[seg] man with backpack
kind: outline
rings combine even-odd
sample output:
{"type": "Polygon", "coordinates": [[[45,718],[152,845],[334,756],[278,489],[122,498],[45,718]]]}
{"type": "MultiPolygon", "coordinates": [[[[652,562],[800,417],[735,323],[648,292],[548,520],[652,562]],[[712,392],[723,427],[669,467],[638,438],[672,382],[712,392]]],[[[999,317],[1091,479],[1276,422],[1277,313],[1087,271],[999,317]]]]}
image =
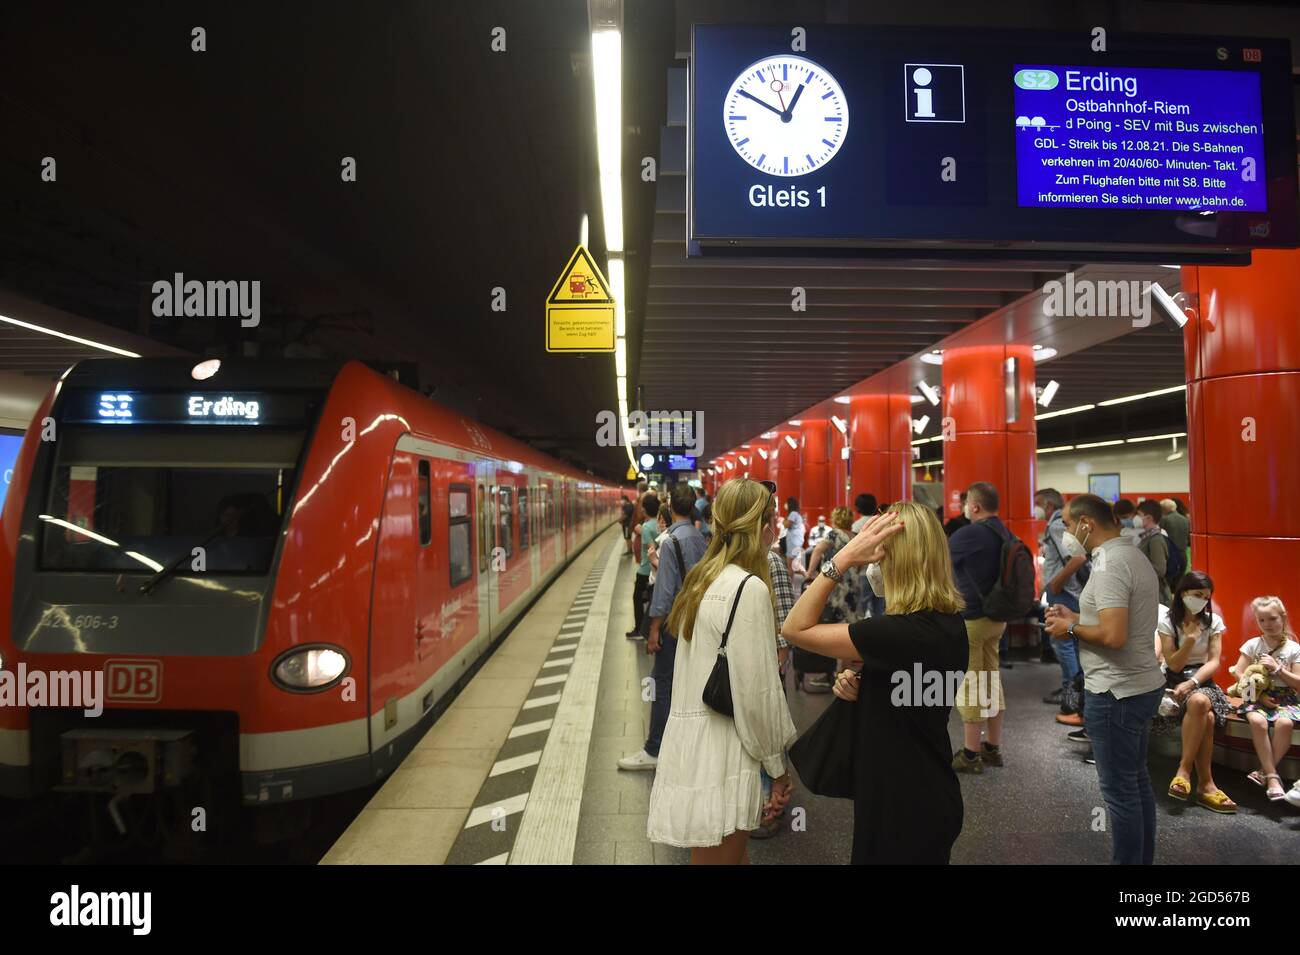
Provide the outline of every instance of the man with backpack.
{"type": "MultiPolygon", "coordinates": [[[[1172,547],[1168,536],[1161,530],[1159,523],[1163,513],[1158,501],[1147,499],[1138,504],[1134,517],[1134,528],[1139,531],[1136,545],[1151,563],[1159,582],[1159,602],[1168,607],[1172,602],[1172,589],[1169,582],[1172,570],[1177,570],[1177,565],[1171,568],[1172,547]]],[[[1178,553],[1178,564],[1183,563],[1183,555],[1178,553]]]]}
{"type": "Polygon", "coordinates": [[[971,523],[957,530],[949,540],[955,580],[967,607],[963,611],[969,643],[969,664],[955,704],[964,723],[964,748],[954,755],[952,766],[957,772],[982,773],[985,764],[1003,766],[1000,748],[1005,704],[1000,680],[998,647],[1008,621],[1028,615],[1036,601],[1033,560],[1025,544],[1014,537],[998,517],[999,494],[988,482],[976,482],[967,489],[964,517],[971,523]]]}

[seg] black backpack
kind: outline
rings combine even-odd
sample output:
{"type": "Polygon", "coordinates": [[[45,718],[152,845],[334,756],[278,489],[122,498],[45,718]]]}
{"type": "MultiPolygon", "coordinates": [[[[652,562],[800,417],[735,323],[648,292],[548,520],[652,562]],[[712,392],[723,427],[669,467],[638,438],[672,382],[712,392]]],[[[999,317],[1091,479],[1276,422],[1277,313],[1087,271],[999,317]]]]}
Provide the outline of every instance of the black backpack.
{"type": "MultiPolygon", "coordinates": [[[[986,617],[996,621],[1005,622],[1024,618],[1030,614],[1037,602],[1035,566],[1031,552],[1023,542],[1008,532],[1005,538],[994,528],[990,526],[989,530],[999,537],[1001,543],[998,574],[990,591],[982,595],[983,610],[986,617]]],[[[987,521],[980,521],[981,525],[987,526],[987,521]]]]}
{"type": "Polygon", "coordinates": [[[1172,589],[1176,589],[1179,582],[1186,572],[1186,555],[1184,550],[1176,545],[1171,538],[1161,534],[1167,545],[1167,559],[1166,580],[1172,589]]]}

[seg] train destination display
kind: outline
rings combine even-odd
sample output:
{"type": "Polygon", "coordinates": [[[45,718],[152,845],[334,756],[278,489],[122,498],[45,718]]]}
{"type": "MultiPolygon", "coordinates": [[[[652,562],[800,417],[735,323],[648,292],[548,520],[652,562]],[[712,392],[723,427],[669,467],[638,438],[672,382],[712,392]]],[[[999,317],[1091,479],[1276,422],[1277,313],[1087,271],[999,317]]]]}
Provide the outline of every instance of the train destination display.
{"type": "Polygon", "coordinates": [[[1014,77],[1018,201],[1021,206],[1215,209],[1266,212],[1263,126],[1258,75],[1249,72],[1143,69],[1120,70],[1051,66],[1018,66],[1014,77]]]}
{"type": "Polygon", "coordinates": [[[840,25],[806,27],[698,25],[693,29],[688,130],[688,254],[893,250],[1068,258],[1085,251],[1096,257],[1137,261],[1241,261],[1256,247],[1295,247],[1299,242],[1290,49],[1285,40],[1111,35],[1100,50],[1090,34],[918,30],[840,25]]]}

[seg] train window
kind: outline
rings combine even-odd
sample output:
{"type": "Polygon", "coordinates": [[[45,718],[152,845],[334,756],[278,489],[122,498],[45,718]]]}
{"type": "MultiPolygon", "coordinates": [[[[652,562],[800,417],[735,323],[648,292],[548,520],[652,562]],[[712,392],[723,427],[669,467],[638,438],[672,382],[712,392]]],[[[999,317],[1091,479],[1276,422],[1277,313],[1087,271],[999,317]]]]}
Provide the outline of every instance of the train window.
{"type": "Polygon", "coordinates": [[[467,485],[452,484],[449,490],[449,543],[448,548],[450,571],[450,583],[453,588],[473,576],[470,547],[471,537],[471,523],[468,500],[472,489],[467,485]]]}
{"type": "Polygon", "coordinates": [[[513,488],[508,486],[499,486],[499,499],[498,546],[503,547],[505,557],[510,557],[513,552],[513,532],[514,524],[513,501],[513,488]]]}
{"type": "Polygon", "coordinates": [[[177,575],[193,574],[188,557],[194,547],[203,546],[206,573],[265,574],[270,566],[294,484],[304,433],[274,430],[238,429],[239,433],[179,432],[143,426],[133,431],[68,427],[61,432],[42,524],[41,567],[47,570],[64,570],[150,573],[177,561],[177,575]]]}
{"type": "Polygon", "coordinates": [[[487,572],[490,543],[489,535],[490,531],[490,525],[487,518],[488,500],[483,484],[478,484],[478,534],[479,568],[480,574],[487,572]]]}
{"type": "Polygon", "coordinates": [[[528,501],[529,487],[521,488],[518,498],[519,508],[519,542],[521,550],[528,548],[530,541],[530,529],[528,501]]]}
{"type": "Polygon", "coordinates": [[[430,466],[429,461],[423,459],[418,462],[418,487],[417,514],[419,541],[420,546],[427,546],[432,540],[431,489],[430,466]]]}

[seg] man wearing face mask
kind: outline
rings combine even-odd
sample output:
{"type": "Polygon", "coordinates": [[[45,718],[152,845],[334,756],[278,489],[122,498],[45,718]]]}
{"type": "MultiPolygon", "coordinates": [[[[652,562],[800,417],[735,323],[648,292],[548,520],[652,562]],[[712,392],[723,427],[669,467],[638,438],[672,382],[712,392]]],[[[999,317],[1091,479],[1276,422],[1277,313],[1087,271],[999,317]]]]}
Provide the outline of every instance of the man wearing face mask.
{"type": "Polygon", "coordinates": [[[1150,562],[1159,580],[1159,595],[1160,603],[1167,606],[1172,602],[1171,590],[1166,579],[1167,575],[1169,546],[1166,538],[1159,526],[1161,511],[1160,505],[1152,500],[1144,500],[1135,509],[1133,526],[1137,533],[1137,547],[1150,562]]]}
{"type": "MultiPolygon", "coordinates": [[[[1061,494],[1055,488],[1043,488],[1035,494],[1034,518],[1048,522],[1039,546],[1039,553],[1043,556],[1042,577],[1045,587],[1047,605],[1061,604],[1076,613],[1080,610],[1078,600],[1083,587],[1079,572],[1086,562],[1086,555],[1067,556],[1063,542],[1066,527],[1064,519],[1064,502],[1061,494]]],[[[1055,649],[1062,672],[1062,686],[1043,701],[1061,705],[1061,715],[1070,719],[1058,721],[1073,725],[1083,725],[1075,706],[1067,699],[1080,673],[1077,639],[1058,640],[1055,649]]]]}
{"type": "Polygon", "coordinates": [[[1080,595],[1079,614],[1058,603],[1048,608],[1046,631],[1059,640],[1069,637],[1078,638],[1080,660],[1085,676],[1085,728],[1093,746],[1101,791],[1107,806],[1113,843],[1112,862],[1119,864],[1151,864],[1154,860],[1156,809],[1147,766],[1148,733],[1163,693],[1164,679],[1154,651],[1153,636],[1158,620],[1159,583],[1150,562],[1121,534],[1110,504],[1093,494],[1075,496],[1067,506],[1063,543],[1068,557],[1092,554],[1092,572],[1080,595]]]}

